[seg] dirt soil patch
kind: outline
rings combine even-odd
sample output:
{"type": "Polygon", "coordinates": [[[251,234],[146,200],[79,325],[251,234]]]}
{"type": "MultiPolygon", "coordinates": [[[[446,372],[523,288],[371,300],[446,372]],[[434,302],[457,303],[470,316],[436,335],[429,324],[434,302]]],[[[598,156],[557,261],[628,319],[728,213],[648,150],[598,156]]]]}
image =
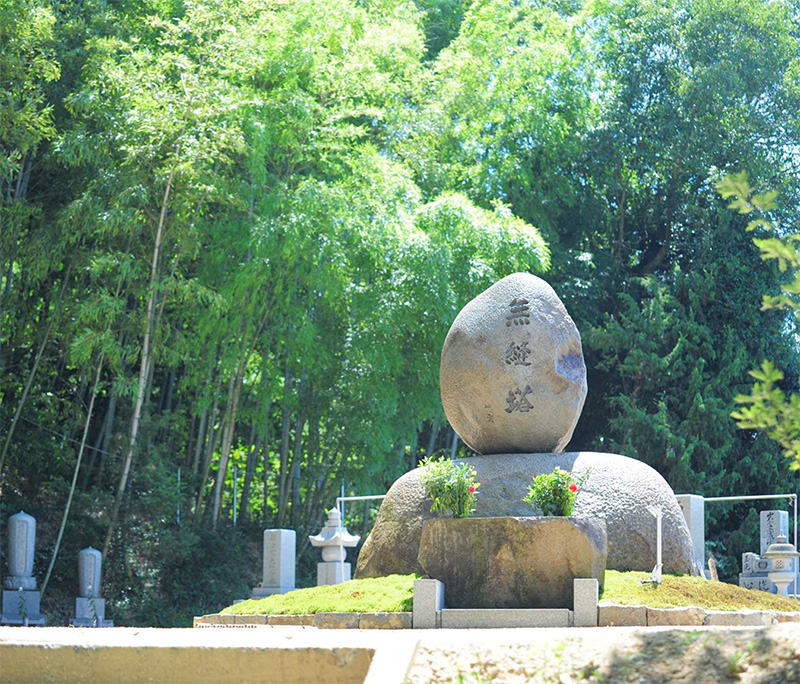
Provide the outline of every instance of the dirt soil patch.
{"type": "Polygon", "coordinates": [[[610,628],[551,630],[543,637],[537,629],[537,639],[525,638],[525,630],[463,631],[463,638],[457,639],[451,633],[444,639],[423,637],[408,675],[406,684],[558,684],[634,682],[644,684],[715,684],[731,682],[746,684],[800,684],[800,624],[789,623],[762,628],[610,628]]]}

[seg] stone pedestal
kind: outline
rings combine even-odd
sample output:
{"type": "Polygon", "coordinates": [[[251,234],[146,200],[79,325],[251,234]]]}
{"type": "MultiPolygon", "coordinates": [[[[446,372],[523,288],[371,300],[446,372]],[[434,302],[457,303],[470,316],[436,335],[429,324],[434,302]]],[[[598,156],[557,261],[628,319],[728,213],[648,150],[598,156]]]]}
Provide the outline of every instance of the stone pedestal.
{"type": "Polygon", "coordinates": [[[607,557],[607,540],[605,524],[603,520],[566,517],[506,517],[502,518],[443,518],[424,522],[418,561],[429,576],[444,583],[446,589],[445,602],[447,608],[557,608],[572,609],[574,602],[574,579],[579,578],[595,578],[602,587],[607,557]]]}
{"type": "MultiPolygon", "coordinates": [[[[534,477],[559,467],[571,473],[576,480],[591,471],[575,503],[573,516],[602,518],[606,521],[608,538],[608,569],[650,571],[656,562],[656,540],[653,517],[647,509],[648,504],[662,507],[663,573],[692,574],[695,566],[690,533],[672,489],[656,471],[640,461],[618,455],[583,452],[557,454],[501,454],[490,456],[474,456],[458,461],[474,466],[480,484],[474,517],[530,516],[534,509],[523,500],[534,477]]],[[[361,548],[355,573],[356,578],[424,572],[418,561],[422,524],[438,515],[430,512],[431,503],[420,480],[425,470],[418,468],[405,474],[393,484],[381,506],[375,526],[361,548]]]]}
{"type": "Polygon", "coordinates": [[[105,599],[99,598],[93,598],[77,597],[75,603],[75,618],[70,621],[70,625],[81,627],[113,627],[113,621],[105,619],[105,599]]]}
{"type": "Polygon", "coordinates": [[[275,594],[283,594],[295,589],[296,543],[296,531],[287,529],[268,529],[263,531],[263,579],[260,585],[252,589],[250,598],[263,598],[275,594]]]}
{"type": "Polygon", "coordinates": [[[351,579],[351,563],[329,562],[322,562],[317,564],[317,586],[338,584],[347,581],[351,579]]]}
{"type": "Polygon", "coordinates": [[[695,566],[695,570],[706,577],[705,542],[705,522],[704,501],[703,496],[687,494],[675,495],[690,532],[695,566]]]}
{"type": "Polygon", "coordinates": [[[46,617],[40,613],[40,591],[3,590],[2,595],[2,612],[0,616],[0,625],[22,625],[26,624],[44,626],[46,623],[46,617]]]}

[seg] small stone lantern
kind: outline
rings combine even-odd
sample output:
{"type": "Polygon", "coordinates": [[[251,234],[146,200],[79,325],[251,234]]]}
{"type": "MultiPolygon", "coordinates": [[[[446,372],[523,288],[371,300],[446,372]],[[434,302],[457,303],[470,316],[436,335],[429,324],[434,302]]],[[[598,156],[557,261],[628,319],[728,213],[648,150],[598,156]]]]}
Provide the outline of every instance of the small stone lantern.
{"type": "Polygon", "coordinates": [[[788,538],[784,535],[779,535],[775,543],[771,544],[763,555],[764,557],[772,559],[773,571],[768,573],[769,579],[776,585],[778,595],[788,596],[788,585],[795,579],[795,573],[792,567],[792,559],[800,557],[794,545],[788,543],[788,538]]]}
{"type": "Polygon", "coordinates": [[[323,562],[317,564],[318,571],[317,578],[318,586],[324,585],[337,584],[347,581],[351,578],[351,563],[344,563],[346,556],[346,548],[357,546],[361,536],[350,534],[342,524],[339,508],[333,508],[328,511],[326,524],[318,535],[309,536],[310,543],[316,547],[321,547],[323,562]]]}

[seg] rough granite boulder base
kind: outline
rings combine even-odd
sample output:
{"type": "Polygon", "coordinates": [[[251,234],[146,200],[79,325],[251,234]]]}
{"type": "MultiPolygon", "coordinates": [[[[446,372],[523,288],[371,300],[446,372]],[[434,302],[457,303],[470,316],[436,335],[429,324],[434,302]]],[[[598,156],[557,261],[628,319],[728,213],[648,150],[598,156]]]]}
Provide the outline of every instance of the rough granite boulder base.
{"type": "Polygon", "coordinates": [[[448,420],[465,444],[481,454],[541,452],[561,452],[571,438],[581,412],[587,392],[586,371],[579,332],[553,288],[541,279],[526,273],[516,273],[501,279],[466,305],[455,319],[445,340],[441,356],[440,383],[442,401],[448,420]]]}
{"type": "Polygon", "coordinates": [[[355,574],[356,578],[386,576],[392,574],[423,573],[417,559],[423,523],[427,520],[441,516],[430,512],[430,502],[425,499],[425,489],[419,478],[423,469],[419,468],[405,474],[393,483],[380,507],[375,525],[363,544],[359,553],[355,574]]]}
{"type": "MultiPolygon", "coordinates": [[[[477,456],[464,460],[475,468],[480,486],[474,517],[527,516],[539,513],[522,500],[533,477],[560,467],[580,477],[591,467],[591,472],[576,501],[573,513],[575,517],[596,517],[605,520],[608,540],[607,569],[651,571],[656,563],[656,521],[646,507],[656,503],[663,509],[662,528],[664,573],[693,574],[693,555],[689,531],[672,489],[654,469],[639,461],[619,455],[590,452],[570,452],[566,453],[477,456]]],[[[376,523],[359,554],[356,577],[367,577],[424,572],[417,561],[423,522],[437,516],[430,513],[430,502],[425,499],[424,488],[419,480],[422,470],[418,468],[405,474],[392,485],[380,508],[376,523]]]]}
{"type": "Polygon", "coordinates": [[[419,563],[429,576],[445,584],[445,607],[450,608],[572,608],[574,601],[574,578],[595,578],[603,585],[607,548],[605,526],[603,520],[568,517],[500,517],[463,519],[445,518],[427,521],[423,527],[419,555],[419,563]]]}

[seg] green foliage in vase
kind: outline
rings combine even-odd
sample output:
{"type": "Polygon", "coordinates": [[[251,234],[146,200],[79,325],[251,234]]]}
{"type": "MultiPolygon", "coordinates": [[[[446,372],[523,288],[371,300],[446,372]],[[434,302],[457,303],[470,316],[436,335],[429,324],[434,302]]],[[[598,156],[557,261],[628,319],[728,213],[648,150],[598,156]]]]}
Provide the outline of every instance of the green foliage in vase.
{"type": "Polygon", "coordinates": [[[420,479],[425,488],[426,498],[432,501],[431,511],[439,513],[449,513],[456,518],[467,518],[475,511],[476,495],[480,484],[475,480],[476,474],[474,467],[466,463],[457,463],[446,457],[436,459],[428,458],[420,463],[424,470],[420,479]]]}
{"type": "Polygon", "coordinates": [[[543,473],[533,478],[532,484],[528,489],[528,494],[523,500],[531,504],[540,510],[541,514],[545,516],[571,516],[575,501],[589,475],[589,470],[580,478],[576,480],[571,473],[557,467],[550,473],[543,473]]]}

